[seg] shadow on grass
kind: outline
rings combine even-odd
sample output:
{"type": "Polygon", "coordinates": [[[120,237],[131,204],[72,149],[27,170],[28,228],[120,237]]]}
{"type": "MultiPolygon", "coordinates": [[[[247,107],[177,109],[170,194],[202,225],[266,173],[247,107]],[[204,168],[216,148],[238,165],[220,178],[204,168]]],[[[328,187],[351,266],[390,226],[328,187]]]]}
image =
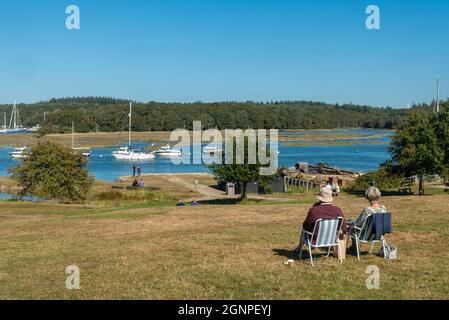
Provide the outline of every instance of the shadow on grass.
{"type": "MultiPolygon", "coordinates": [[[[432,196],[437,195],[441,195],[445,194],[449,195],[449,192],[447,191],[443,188],[435,188],[429,187],[425,189],[425,194],[421,195],[420,196],[417,190],[413,190],[412,194],[397,190],[390,189],[388,190],[380,190],[382,194],[383,197],[391,197],[395,196],[395,197],[399,196],[406,197],[414,196],[419,197],[432,196]]],[[[346,194],[363,197],[365,197],[365,192],[357,191],[345,191],[346,194]]]]}
{"type": "MultiPolygon", "coordinates": [[[[300,261],[306,260],[310,260],[310,256],[307,248],[305,246],[303,249],[301,260],[299,256],[299,251],[283,249],[273,249],[274,254],[277,256],[284,257],[288,259],[300,261]]],[[[313,254],[313,260],[317,259],[326,258],[328,254],[328,249],[316,249],[312,250],[313,254]]],[[[355,248],[349,247],[351,248],[347,248],[346,253],[347,256],[351,256],[357,258],[357,253],[355,248]]],[[[361,249],[360,255],[361,257],[370,255],[369,251],[362,251],[361,249]]],[[[332,252],[331,255],[332,257],[332,252]]]]}
{"type": "MultiPolygon", "coordinates": [[[[383,197],[396,196],[402,196],[406,197],[409,196],[413,196],[414,194],[405,193],[397,190],[380,190],[382,194],[383,197]]],[[[346,194],[362,197],[364,198],[365,196],[365,192],[359,191],[345,191],[346,194]]]]}
{"type": "MultiPolygon", "coordinates": [[[[304,247],[301,258],[300,260],[299,254],[300,253],[293,250],[281,249],[273,249],[273,253],[274,252],[276,256],[284,257],[288,259],[299,261],[310,260],[310,256],[307,248],[305,247],[304,247]]],[[[320,250],[316,249],[312,251],[313,253],[313,260],[317,259],[326,258],[328,254],[327,248],[326,250],[320,250]]]]}
{"type": "Polygon", "coordinates": [[[207,200],[199,201],[199,204],[204,205],[240,205],[257,204],[263,202],[263,200],[252,200],[246,199],[237,198],[233,199],[219,199],[207,200]]]}

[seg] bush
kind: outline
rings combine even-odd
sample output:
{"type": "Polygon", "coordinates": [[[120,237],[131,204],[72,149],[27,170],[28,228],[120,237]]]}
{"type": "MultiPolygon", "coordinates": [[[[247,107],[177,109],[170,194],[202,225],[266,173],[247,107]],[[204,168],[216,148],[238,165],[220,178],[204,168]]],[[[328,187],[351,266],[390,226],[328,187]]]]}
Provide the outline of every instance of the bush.
{"type": "Polygon", "coordinates": [[[84,201],[87,197],[89,191],[93,181],[89,176],[86,166],[86,160],[78,153],[73,152],[71,148],[56,143],[45,141],[47,142],[40,142],[31,149],[27,156],[18,167],[10,170],[12,179],[17,182],[21,189],[20,196],[39,196],[54,200],[69,202],[84,201]]]}
{"type": "Polygon", "coordinates": [[[359,177],[355,180],[350,183],[345,189],[345,191],[357,193],[364,192],[372,186],[373,181],[375,181],[376,185],[380,190],[399,188],[403,185],[404,177],[400,175],[394,175],[389,172],[386,168],[380,168],[378,171],[369,173],[365,175],[359,177]]]}

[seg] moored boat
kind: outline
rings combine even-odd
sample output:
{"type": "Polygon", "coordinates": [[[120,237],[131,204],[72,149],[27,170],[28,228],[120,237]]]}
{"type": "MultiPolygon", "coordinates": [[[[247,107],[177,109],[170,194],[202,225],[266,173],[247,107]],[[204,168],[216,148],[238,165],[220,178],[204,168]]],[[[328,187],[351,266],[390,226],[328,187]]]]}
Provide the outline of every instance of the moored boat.
{"type": "Polygon", "coordinates": [[[21,148],[15,148],[14,151],[10,152],[9,154],[12,159],[18,160],[25,159],[27,156],[27,152],[26,154],[27,148],[28,147],[23,147],[21,148]]]}
{"type": "Polygon", "coordinates": [[[155,154],[159,156],[182,156],[182,152],[181,151],[176,149],[172,149],[170,145],[168,145],[161,147],[159,150],[155,151],[155,154]]]}

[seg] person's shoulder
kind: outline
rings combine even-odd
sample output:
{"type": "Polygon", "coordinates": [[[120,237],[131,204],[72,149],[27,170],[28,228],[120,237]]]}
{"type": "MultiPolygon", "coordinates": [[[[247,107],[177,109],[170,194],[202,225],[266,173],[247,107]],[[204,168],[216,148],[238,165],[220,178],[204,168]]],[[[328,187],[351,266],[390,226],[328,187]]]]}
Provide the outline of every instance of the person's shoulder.
{"type": "Polygon", "coordinates": [[[309,213],[314,213],[320,210],[321,206],[320,203],[316,203],[309,209],[309,213]]]}
{"type": "Polygon", "coordinates": [[[343,213],[343,210],[339,207],[335,205],[332,205],[332,206],[334,209],[335,210],[340,213],[343,213]]]}

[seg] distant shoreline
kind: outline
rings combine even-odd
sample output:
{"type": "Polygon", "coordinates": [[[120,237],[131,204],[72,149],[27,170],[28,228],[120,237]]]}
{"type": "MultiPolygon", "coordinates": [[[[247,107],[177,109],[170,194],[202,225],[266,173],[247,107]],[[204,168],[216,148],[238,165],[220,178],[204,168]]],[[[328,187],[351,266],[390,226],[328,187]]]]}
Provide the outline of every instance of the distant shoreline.
{"type": "MultiPolygon", "coordinates": [[[[279,135],[279,141],[287,143],[296,142],[306,143],[306,145],[321,144],[326,141],[332,145],[338,145],[338,140],[349,140],[372,139],[379,138],[381,135],[376,135],[361,133],[355,133],[354,130],[366,130],[363,128],[343,128],[339,129],[312,129],[280,130],[279,135]],[[291,134],[297,132],[297,135],[291,134]],[[334,131],[342,131],[337,133],[334,131]]],[[[84,147],[97,148],[112,147],[128,144],[128,132],[93,132],[89,133],[78,133],[74,134],[75,147],[84,147]]],[[[37,139],[34,134],[0,134],[0,147],[16,147],[31,146],[35,144],[39,141],[51,141],[61,143],[70,146],[72,142],[72,134],[51,134],[37,139]]],[[[132,132],[133,141],[139,142],[161,144],[169,143],[171,132],[163,131],[154,131],[150,132],[132,132]]],[[[377,131],[387,133],[395,132],[394,130],[376,129],[366,129],[367,131],[377,131]]]]}

